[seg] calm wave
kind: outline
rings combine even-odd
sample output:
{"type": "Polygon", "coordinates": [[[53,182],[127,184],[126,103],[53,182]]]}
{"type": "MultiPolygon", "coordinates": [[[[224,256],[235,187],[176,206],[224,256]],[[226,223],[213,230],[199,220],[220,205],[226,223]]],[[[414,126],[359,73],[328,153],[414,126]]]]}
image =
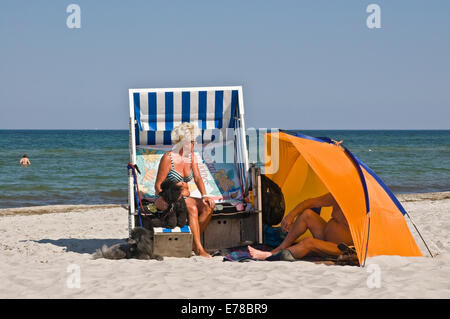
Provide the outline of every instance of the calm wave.
{"type": "MultiPolygon", "coordinates": [[[[63,204],[101,204],[108,203],[121,204],[127,202],[127,164],[129,160],[128,145],[128,131],[84,130],[75,131],[69,130],[0,130],[0,208],[63,204]],[[20,167],[18,163],[23,154],[27,154],[33,164],[29,167],[20,167]]],[[[338,140],[344,140],[344,144],[379,175],[394,192],[429,192],[450,190],[450,131],[302,131],[302,133],[313,136],[325,136],[338,140]]]]}

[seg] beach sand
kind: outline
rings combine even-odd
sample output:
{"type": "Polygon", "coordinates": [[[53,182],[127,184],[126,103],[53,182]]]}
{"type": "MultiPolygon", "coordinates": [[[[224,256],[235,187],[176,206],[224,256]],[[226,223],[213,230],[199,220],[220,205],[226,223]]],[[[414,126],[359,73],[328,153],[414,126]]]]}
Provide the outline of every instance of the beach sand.
{"type": "Polygon", "coordinates": [[[85,206],[54,206],[0,210],[0,298],[450,298],[450,192],[427,194],[411,194],[398,196],[418,227],[434,253],[440,253],[434,258],[430,258],[415,230],[409,227],[426,258],[409,258],[394,256],[381,256],[368,259],[368,266],[364,268],[348,266],[331,266],[306,262],[278,262],[256,261],[243,263],[222,261],[222,257],[207,259],[201,257],[183,258],[166,257],[164,261],[118,260],[92,259],[90,254],[104,244],[110,245],[120,242],[128,236],[127,210],[119,205],[85,206]],[[79,287],[72,278],[80,277],[79,287]]]}

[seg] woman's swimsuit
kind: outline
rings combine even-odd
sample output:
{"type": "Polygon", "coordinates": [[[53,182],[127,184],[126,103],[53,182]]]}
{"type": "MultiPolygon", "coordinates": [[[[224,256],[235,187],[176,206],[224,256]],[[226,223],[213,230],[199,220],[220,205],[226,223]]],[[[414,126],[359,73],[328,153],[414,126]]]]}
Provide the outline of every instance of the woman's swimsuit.
{"type": "Polygon", "coordinates": [[[192,180],[193,179],[192,162],[191,158],[191,154],[189,154],[189,158],[191,161],[191,171],[189,176],[185,177],[183,177],[180,173],[175,170],[173,160],[170,152],[169,154],[171,161],[171,169],[168,174],[166,178],[166,179],[175,183],[182,182],[186,182],[186,183],[192,180]]]}

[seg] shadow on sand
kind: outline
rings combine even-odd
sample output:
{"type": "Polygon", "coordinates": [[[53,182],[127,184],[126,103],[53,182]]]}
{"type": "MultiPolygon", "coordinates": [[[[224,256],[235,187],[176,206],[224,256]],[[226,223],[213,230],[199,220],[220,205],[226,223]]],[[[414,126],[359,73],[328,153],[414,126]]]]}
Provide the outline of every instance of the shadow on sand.
{"type": "Polygon", "coordinates": [[[34,242],[41,244],[51,244],[57,246],[66,248],[66,252],[73,252],[82,254],[86,253],[90,254],[94,253],[97,249],[102,247],[104,245],[111,246],[118,243],[125,243],[125,239],[88,239],[66,238],[62,238],[57,240],[49,239],[34,240],[34,242]]]}

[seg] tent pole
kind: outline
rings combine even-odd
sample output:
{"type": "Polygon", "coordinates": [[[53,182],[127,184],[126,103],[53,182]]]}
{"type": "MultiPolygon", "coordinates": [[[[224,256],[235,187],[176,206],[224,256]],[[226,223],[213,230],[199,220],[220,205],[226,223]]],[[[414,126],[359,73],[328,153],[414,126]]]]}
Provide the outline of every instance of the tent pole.
{"type": "Polygon", "coordinates": [[[412,224],[416,230],[423,242],[429,253],[432,258],[434,258],[433,253],[432,255],[431,251],[428,246],[423,237],[418,229],[418,228],[414,222],[411,217],[408,213],[407,211],[406,214],[410,220],[412,224]]]}
{"type": "Polygon", "coordinates": [[[364,259],[362,267],[365,267],[367,256],[369,240],[370,232],[370,211],[366,214],[368,214],[368,221],[367,234],[366,247],[365,252],[364,259]]]}

